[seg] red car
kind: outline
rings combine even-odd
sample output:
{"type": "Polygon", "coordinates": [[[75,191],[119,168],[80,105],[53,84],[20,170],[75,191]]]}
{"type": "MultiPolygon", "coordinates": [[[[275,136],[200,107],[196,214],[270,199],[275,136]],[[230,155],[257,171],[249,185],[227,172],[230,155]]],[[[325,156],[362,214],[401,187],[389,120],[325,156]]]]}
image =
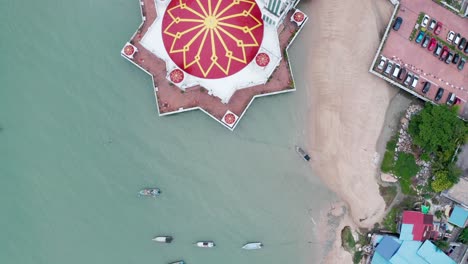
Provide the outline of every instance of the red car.
{"type": "Polygon", "coordinates": [[[435,49],[437,42],[438,41],[434,38],[432,38],[429,44],[428,49],[429,51],[433,51],[435,49]]]}
{"type": "Polygon", "coordinates": [[[445,61],[449,53],[449,50],[447,46],[444,46],[442,52],[441,57],[440,55],[440,60],[445,61]]]}
{"type": "Polygon", "coordinates": [[[442,24],[443,25],[441,22],[437,22],[436,29],[435,27],[434,33],[437,35],[439,35],[442,28],[442,24]]]}

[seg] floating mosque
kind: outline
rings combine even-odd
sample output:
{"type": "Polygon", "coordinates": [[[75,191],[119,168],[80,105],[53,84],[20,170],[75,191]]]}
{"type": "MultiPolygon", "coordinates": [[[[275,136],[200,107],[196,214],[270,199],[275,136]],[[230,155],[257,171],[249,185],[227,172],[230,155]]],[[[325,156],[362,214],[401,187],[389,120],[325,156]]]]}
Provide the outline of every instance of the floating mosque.
{"type": "Polygon", "coordinates": [[[138,29],[121,50],[121,55],[126,59],[150,75],[152,79],[157,108],[160,116],[194,110],[201,110],[230,130],[235,128],[255,98],[294,91],[294,82],[287,53],[288,49],[308,19],[307,15],[295,7],[300,0],[139,0],[142,22],[138,29]]]}

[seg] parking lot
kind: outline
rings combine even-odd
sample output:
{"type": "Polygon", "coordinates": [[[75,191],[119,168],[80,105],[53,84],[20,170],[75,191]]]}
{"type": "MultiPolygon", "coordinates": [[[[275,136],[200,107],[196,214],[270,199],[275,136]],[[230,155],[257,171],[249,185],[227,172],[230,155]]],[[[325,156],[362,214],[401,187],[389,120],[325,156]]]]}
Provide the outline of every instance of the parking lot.
{"type": "MultiPolygon", "coordinates": [[[[433,52],[415,42],[416,36],[410,42],[410,37],[420,14],[422,12],[429,16],[430,20],[434,19],[443,24],[439,35],[436,36],[432,30],[427,30],[432,37],[436,37],[447,42],[447,36],[449,31],[453,31],[468,39],[468,19],[459,17],[431,0],[400,0],[401,5],[395,17],[401,17],[403,21],[398,31],[391,29],[382,50],[381,55],[386,58],[394,64],[398,64],[408,72],[414,73],[415,76],[419,76],[419,80],[415,88],[405,85],[396,78],[392,78],[402,85],[415,91],[420,95],[433,101],[440,86],[444,89],[443,97],[436,102],[440,104],[446,103],[450,93],[455,94],[456,98],[454,103],[460,105],[461,116],[468,119],[468,72],[468,61],[464,68],[460,71],[457,67],[459,63],[455,64],[451,62],[447,64],[439,59],[433,52]],[[427,93],[421,93],[425,82],[430,82],[431,86],[427,93]]],[[[456,48],[450,51],[455,54],[457,52],[465,56],[468,54],[456,48]]],[[[377,66],[381,58],[379,57],[374,69],[378,72],[383,72],[385,69],[378,71],[377,66]]],[[[443,46],[446,44],[439,41],[437,42],[443,46]]]]}

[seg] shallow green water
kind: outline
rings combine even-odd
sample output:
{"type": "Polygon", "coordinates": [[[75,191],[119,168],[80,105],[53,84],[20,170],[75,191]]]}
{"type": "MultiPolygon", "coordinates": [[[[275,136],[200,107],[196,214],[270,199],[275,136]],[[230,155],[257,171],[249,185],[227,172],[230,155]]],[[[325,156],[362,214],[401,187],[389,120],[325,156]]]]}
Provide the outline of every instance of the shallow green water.
{"type": "MultiPolygon", "coordinates": [[[[307,165],[298,158],[292,147],[304,138],[305,85],[300,78],[297,82],[300,90],[295,93],[256,100],[233,134],[201,112],[193,112],[167,117],[157,117],[150,77],[120,57],[120,49],[140,23],[138,1],[69,1],[45,0],[41,1],[0,1],[0,47],[3,52],[0,67],[0,228],[0,263],[28,264],[83,263],[165,263],[183,258],[188,264],[241,263],[316,263],[320,255],[315,248],[314,228],[309,211],[316,218],[319,209],[335,197],[311,174],[307,165]],[[135,195],[140,188],[155,185],[163,189],[163,195],[157,200],[139,198],[135,195]],[[246,242],[259,240],[266,245],[261,251],[247,252],[239,248],[246,242]],[[212,250],[197,249],[191,244],[198,240],[214,240],[219,246],[212,250]],[[175,241],[170,245],[157,245],[150,239],[160,234],[174,235],[175,241]]],[[[292,54],[293,61],[301,56],[300,51],[292,54]]]]}

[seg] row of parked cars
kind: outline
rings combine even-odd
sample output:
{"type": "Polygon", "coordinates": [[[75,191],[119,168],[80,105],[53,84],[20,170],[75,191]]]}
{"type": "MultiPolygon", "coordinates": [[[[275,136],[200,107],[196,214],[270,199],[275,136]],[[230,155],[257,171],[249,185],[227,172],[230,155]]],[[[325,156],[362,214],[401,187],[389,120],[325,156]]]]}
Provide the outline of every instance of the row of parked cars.
{"type": "MultiPolygon", "coordinates": [[[[447,64],[453,63],[453,64],[457,65],[458,70],[463,70],[466,60],[458,52],[452,51],[446,46],[442,46],[435,37],[430,37],[429,31],[433,31],[435,35],[439,35],[441,31],[443,24],[439,21],[434,20],[436,19],[431,19],[428,15],[424,15],[424,16],[421,22],[421,29],[416,37],[415,42],[419,44],[424,48],[428,48],[429,51],[433,51],[434,56],[438,57],[447,64]]],[[[449,31],[447,38],[448,43],[452,43],[465,53],[468,53],[468,43],[467,39],[459,34],[455,34],[455,32],[449,31]]],[[[398,31],[404,21],[401,17],[397,17],[393,25],[394,30],[398,31]]]]}
{"type": "MultiPolygon", "coordinates": [[[[414,89],[416,88],[419,81],[419,76],[414,73],[409,71],[405,68],[400,65],[389,60],[385,57],[381,56],[377,69],[387,76],[391,78],[409,88],[414,89]]],[[[433,101],[437,102],[443,97],[444,91],[443,87],[439,87],[433,101]]],[[[455,103],[456,97],[454,93],[449,93],[446,104],[452,105],[455,103]]],[[[427,94],[431,87],[431,83],[426,81],[423,86],[422,91],[423,94],[427,94]]]]}

